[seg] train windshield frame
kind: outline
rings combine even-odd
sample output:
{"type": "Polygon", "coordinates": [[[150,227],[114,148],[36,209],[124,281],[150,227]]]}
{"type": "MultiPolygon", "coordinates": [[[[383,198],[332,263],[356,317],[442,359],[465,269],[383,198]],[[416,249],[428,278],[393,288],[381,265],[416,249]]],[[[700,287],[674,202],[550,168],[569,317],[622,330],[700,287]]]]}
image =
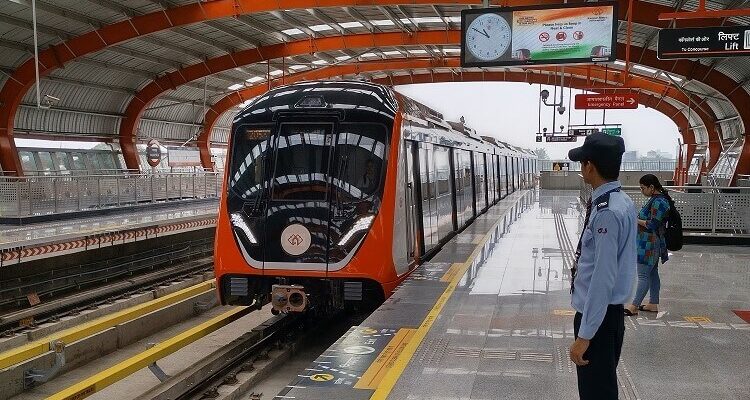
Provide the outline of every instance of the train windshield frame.
{"type": "Polygon", "coordinates": [[[309,121],[291,120],[273,124],[243,124],[236,129],[233,139],[228,181],[230,191],[245,202],[253,202],[260,197],[274,201],[291,202],[332,200],[340,204],[367,201],[379,204],[382,199],[390,140],[391,128],[381,123],[365,122],[348,122],[334,123],[327,121],[309,121]],[[299,186],[312,186],[315,182],[326,187],[325,191],[317,190],[300,191],[299,186]],[[282,187],[290,188],[299,187],[282,195],[282,187]]]}

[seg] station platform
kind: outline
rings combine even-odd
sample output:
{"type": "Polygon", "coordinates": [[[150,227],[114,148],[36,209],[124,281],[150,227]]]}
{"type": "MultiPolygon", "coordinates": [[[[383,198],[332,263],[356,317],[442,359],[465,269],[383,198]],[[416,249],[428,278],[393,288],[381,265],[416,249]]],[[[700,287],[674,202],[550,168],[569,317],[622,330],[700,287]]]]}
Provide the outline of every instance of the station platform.
{"type": "MultiPolygon", "coordinates": [[[[569,295],[570,268],[582,221],[577,191],[525,191],[505,198],[445,246],[432,260],[419,267],[378,310],[336,342],[293,380],[275,399],[578,399],[575,366],[568,358],[568,349],[573,340],[573,314],[569,295]]],[[[661,267],[661,311],[626,318],[625,344],[618,372],[621,399],[747,399],[750,392],[750,247],[689,245],[671,255],[670,261],[661,267]]]]}
{"type": "Polygon", "coordinates": [[[21,226],[13,225],[0,225],[0,263],[11,263],[54,256],[99,247],[131,242],[215,226],[217,219],[218,205],[215,199],[197,202],[179,203],[155,209],[142,208],[136,211],[128,211],[110,214],[34,223],[21,226]]]}

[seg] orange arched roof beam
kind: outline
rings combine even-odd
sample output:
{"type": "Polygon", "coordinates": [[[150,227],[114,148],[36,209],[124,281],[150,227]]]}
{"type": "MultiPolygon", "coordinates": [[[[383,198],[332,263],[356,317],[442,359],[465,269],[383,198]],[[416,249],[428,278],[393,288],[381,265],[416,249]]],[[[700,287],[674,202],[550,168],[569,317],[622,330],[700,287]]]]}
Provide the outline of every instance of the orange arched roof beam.
{"type": "Polygon", "coordinates": [[[208,75],[234,68],[271,59],[324,51],[329,51],[350,48],[363,48],[384,46],[456,44],[460,42],[460,30],[449,31],[419,31],[409,34],[400,32],[336,36],[298,41],[246,50],[208,60],[199,64],[195,64],[165,75],[148,84],[135,95],[126,109],[125,116],[120,126],[120,141],[128,168],[138,168],[138,158],[134,150],[126,154],[125,148],[135,148],[136,131],[140,118],[146,107],[162,93],[167,90],[208,75]]]}
{"type": "MultiPolygon", "coordinates": [[[[386,5],[443,4],[439,2],[422,0],[380,0],[375,3],[371,0],[279,0],[272,2],[261,2],[253,0],[216,0],[208,2],[197,2],[139,16],[100,28],[51,47],[40,54],[41,77],[55,69],[60,68],[68,61],[135,38],[171,28],[204,21],[245,14],[284,9],[327,7],[386,5]]],[[[15,71],[0,90],[0,162],[6,171],[11,170],[22,171],[13,140],[13,121],[17,110],[23,97],[34,82],[34,62],[31,58],[15,71]]],[[[659,27],[666,27],[666,22],[658,21],[657,14],[672,11],[670,7],[634,0],[634,22],[659,27]]],[[[490,3],[494,5],[501,4],[507,6],[542,4],[560,4],[562,1],[548,0],[497,0],[490,3]]],[[[625,20],[629,0],[618,0],[620,19],[625,20]]],[[[697,19],[684,22],[685,26],[707,26],[713,21],[697,19]]],[[[474,0],[456,0],[445,4],[475,4],[474,0]]]]}
{"type": "MultiPolygon", "coordinates": [[[[304,72],[297,73],[284,77],[284,83],[290,83],[305,80],[315,80],[364,72],[392,70],[434,68],[441,67],[457,68],[461,66],[458,57],[448,57],[441,59],[410,58],[370,61],[332,66],[304,72]]],[[[202,131],[198,138],[199,142],[210,142],[210,134],[216,121],[224,112],[237,105],[264,92],[269,82],[264,82],[231,93],[218,101],[207,110],[204,120],[202,131]]],[[[669,97],[684,104],[690,101],[684,93],[657,80],[635,75],[631,81],[635,89],[648,91],[658,94],[662,97],[669,97]]],[[[621,71],[617,70],[606,71],[599,67],[585,67],[567,66],[566,75],[590,76],[593,80],[613,82],[606,87],[614,88],[619,86],[621,71]]],[[[529,67],[528,71],[547,71],[554,72],[555,68],[549,67],[529,67]]],[[[705,113],[697,112],[702,119],[708,119],[713,118],[705,113]]],[[[600,86],[600,82],[591,81],[587,88],[600,86]]],[[[282,80],[278,78],[271,83],[278,83],[282,80]]],[[[688,137],[687,141],[695,142],[688,137]]]]}
{"type": "MultiPolygon", "coordinates": [[[[310,71],[293,74],[285,78],[286,83],[329,78],[363,72],[410,69],[427,69],[444,67],[458,67],[460,63],[457,57],[442,59],[400,59],[382,60],[332,66],[310,71]]],[[[201,151],[201,158],[203,166],[207,168],[211,167],[209,146],[211,133],[217,119],[226,111],[243,102],[266,92],[268,83],[264,83],[233,92],[221,99],[208,110],[205,116],[202,131],[198,138],[198,146],[201,151]]],[[[661,97],[650,96],[644,93],[639,93],[640,97],[648,100],[644,104],[662,111],[681,128],[687,128],[687,120],[682,112],[668,103],[661,101],[661,97]]],[[[638,77],[633,83],[643,83],[642,89],[657,93],[661,96],[667,95],[684,96],[681,92],[658,82],[652,82],[646,78],[638,77]]],[[[575,88],[582,89],[608,87],[615,89],[619,88],[617,84],[606,84],[577,77],[573,80],[575,88]]],[[[524,80],[514,79],[514,81],[522,81],[536,83],[549,83],[551,77],[546,74],[535,73],[531,70],[520,74],[524,76],[524,80]]],[[[588,69],[584,67],[567,67],[568,72],[577,75],[588,74],[588,69]]],[[[688,128],[681,130],[685,143],[694,143],[694,136],[689,135],[688,128]]],[[[599,69],[590,76],[595,79],[603,79],[605,71],[599,69]]],[[[609,79],[616,83],[619,71],[610,72],[606,75],[611,75],[609,79]]],[[[503,73],[508,78],[520,76],[503,73]]],[[[543,70],[553,71],[553,68],[544,68],[543,70]]],[[[462,71],[459,75],[468,74],[462,71]]]]}

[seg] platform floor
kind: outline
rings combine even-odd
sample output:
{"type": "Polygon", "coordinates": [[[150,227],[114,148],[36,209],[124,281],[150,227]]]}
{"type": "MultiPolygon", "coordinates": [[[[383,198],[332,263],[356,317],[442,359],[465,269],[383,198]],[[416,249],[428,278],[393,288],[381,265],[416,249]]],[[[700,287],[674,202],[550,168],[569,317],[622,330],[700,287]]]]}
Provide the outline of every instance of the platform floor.
{"type": "Polygon", "coordinates": [[[106,215],[36,223],[22,226],[12,225],[0,225],[0,250],[17,247],[30,246],[81,238],[88,236],[153,226],[165,223],[176,223],[211,217],[215,218],[218,211],[218,205],[214,202],[175,204],[167,208],[161,208],[153,210],[146,209],[106,215]]]}
{"type": "MultiPolygon", "coordinates": [[[[275,399],[577,399],[575,366],[568,360],[568,347],[573,340],[569,285],[569,268],[582,220],[574,192],[540,191],[510,196],[452,240],[435,258],[418,269],[384,305],[325,352],[275,399]]],[[[750,247],[689,246],[671,255],[671,260],[662,267],[661,313],[626,317],[626,337],[619,371],[620,399],[750,399],[750,324],[739,316],[750,320],[750,302],[750,247]]]]}

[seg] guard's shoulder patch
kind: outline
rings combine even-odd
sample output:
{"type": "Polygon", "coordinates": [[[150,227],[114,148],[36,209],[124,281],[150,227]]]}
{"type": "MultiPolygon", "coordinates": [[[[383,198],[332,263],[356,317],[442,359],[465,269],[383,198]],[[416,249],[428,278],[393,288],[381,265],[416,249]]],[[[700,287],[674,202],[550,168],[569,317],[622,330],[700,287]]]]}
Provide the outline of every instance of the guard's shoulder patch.
{"type": "Polygon", "coordinates": [[[597,206],[596,207],[597,211],[608,208],[610,199],[610,196],[611,192],[607,192],[601,196],[597,197],[593,203],[597,206]]]}

